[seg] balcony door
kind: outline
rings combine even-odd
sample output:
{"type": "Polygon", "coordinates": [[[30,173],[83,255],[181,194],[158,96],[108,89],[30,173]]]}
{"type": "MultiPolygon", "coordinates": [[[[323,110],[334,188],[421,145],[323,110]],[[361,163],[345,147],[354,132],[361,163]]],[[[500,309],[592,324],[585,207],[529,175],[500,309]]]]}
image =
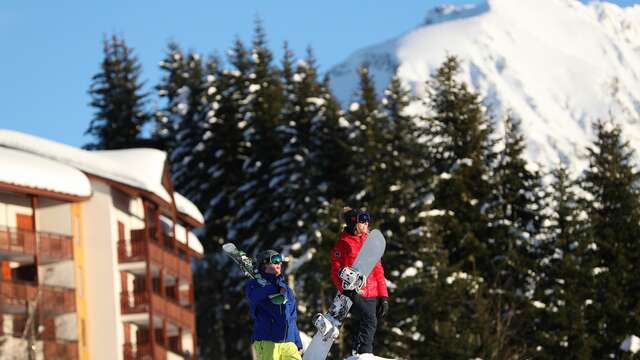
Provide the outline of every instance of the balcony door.
{"type": "Polygon", "coordinates": [[[33,221],[33,217],[31,215],[21,214],[17,213],[19,214],[16,214],[16,219],[17,229],[20,230],[27,231],[31,231],[31,232],[35,230],[33,221]]]}
{"type": "MultiPolygon", "coordinates": [[[[30,215],[17,213],[16,217],[17,237],[18,245],[27,251],[35,251],[35,236],[34,231],[35,229],[33,216],[30,215]]],[[[12,270],[11,278],[14,280],[25,281],[35,281],[37,278],[37,269],[35,264],[30,264],[26,265],[22,265],[12,270]]]]}

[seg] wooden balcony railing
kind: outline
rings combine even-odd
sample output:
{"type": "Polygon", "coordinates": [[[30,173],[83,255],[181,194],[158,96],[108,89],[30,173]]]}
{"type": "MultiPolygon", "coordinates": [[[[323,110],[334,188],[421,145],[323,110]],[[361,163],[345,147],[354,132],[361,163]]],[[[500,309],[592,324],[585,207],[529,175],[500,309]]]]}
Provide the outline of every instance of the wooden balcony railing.
{"type": "Polygon", "coordinates": [[[121,312],[124,314],[145,313],[149,311],[149,293],[145,291],[140,292],[121,292],[120,296],[121,304],[121,312]]]}
{"type": "Polygon", "coordinates": [[[38,255],[51,260],[66,260],[73,259],[73,245],[71,236],[47,232],[37,232],[9,227],[0,227],[0,253],[12,253],[19,254],[38,255]]]}
{"type": "Polygon", "coordinates": [[[58,234],[47,232],[38,232],[39,238],[38,255],[59,260],[69,260],[73,259],[73,244],[71,236],[58,234]]]}
{"type": "Polygon", "coordinates": [[[63,314],[76,312],[76,301],[75,290],[61,287],[43,286],[41,289],[41,296],[39,302],[39,307],[47,313],[63,314]]]}
{"type": "Polygon", "coordinates": [[[0,252],[7,253],[28,254],[35,255],[36,247],[36,240],[35,233],[31,231],[20,230],[16,228],[2,226],[0,229],[0,252]]]}
{"type": "MultiPolygon", "coordinates": [[[[189,307],[184,307],[174,301],[172,301],[157,294],[153,293],[151,296],[154,314],[166,319],[174,324],[188,329],[195,333],[195,319],[193,310],[189,307]]],[[[121,312],[124,314],[145,313],[149,311],[149,299],[150,297],[148,292],[123,292],[120,294],[121,304],[121,312]]]]}
{"type": "Polygon", "coordinates": [[[172,249],[165,246],[161,243],[149,240],[147,252],[147,241],[145,241],[145,230],[133,230],[131,233],[131,241],[118,241],[118,258],[120,262],[126,262],[143,261],[147,260],[147,253],[151,261],[165,269],[174,276],[191,281],[192,275],[191,264],[189,258],[181,257],[178,251],[178,247],[172,249]]]}
{"type": "Polygon", "coordinates": [[[191,330],[191,331],[195,331],[195,323],[194,312],[189,308],[182,307],[177,303],[162,297],[154,293],[152,296],[153,308],[155,313],[175,324],[191,330]]]}
{"type": "MultiPolygon", "coordinates": [[[[38,292],[38,286],[32,283],[9,281],[0,281],[0,311],[17,312],[25,312],[27,308],[27,302],[36,300],[38,292]]],[[[40,291],[40,297],[38,301],[38,307],[44,314],[59,314],[72,313],[76,311],[75,296],[75,290],[66,288],[49,286],[41,286],[40,291]]]]}
{"type": "Polygon", "coordinates": [[[78,350],[78,343],[74,341],[52,341],[44,340],[43,345],[44,359],[50,360],[75,360],[79,359],[78,350]]]}
{"type": "Polygon", "coordinates": [[[167,355],[166,350],[159,345],[156,344],[152,353],[151,344],[149,343],[140,343],[136,344],[128,343],[123,344],[124,360],[167,360],[167,355]]]}

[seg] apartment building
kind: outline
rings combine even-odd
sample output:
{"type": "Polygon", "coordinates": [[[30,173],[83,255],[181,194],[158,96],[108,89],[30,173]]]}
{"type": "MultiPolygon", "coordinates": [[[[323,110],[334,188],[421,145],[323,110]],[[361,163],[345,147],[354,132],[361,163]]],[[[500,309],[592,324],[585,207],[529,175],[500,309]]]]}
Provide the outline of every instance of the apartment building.
{"type": "Polygon", "coordinates": [[[107,151],[87,151],[15,131],[0,129],[0,359],[193,359],[197,348],[195,328],[194,297],[191,262],[202,255],[204,249],[192,230],[203,225],[203,216],[191,202],[173,190],[165,153],[154,149],[131,149],[107,151]]]}

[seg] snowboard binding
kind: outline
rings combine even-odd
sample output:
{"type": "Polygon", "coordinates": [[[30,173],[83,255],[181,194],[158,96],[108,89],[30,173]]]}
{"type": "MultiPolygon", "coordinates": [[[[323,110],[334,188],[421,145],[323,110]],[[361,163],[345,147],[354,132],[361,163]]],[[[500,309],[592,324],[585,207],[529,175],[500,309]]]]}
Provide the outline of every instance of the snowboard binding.
{"type": "Polygon", "coordinates": [[[342,286],[344,290],[354,290],[358,293],[362,293],[362,289],[366,284],[366,276],[358,271],[349,267],[345,267],[340,270],[339,276],[342,280],[342,286]]]}
{"type": "Polygon", "coordinates": [[[331,339],[337,339],[339,335],[339,323],[330,315],[325,315],[318,313],[314,318],[313,323],[317,330],[321,335],[324,341],[331,339]],[[338,326],[335,324],[338,323],[338,326]]]}

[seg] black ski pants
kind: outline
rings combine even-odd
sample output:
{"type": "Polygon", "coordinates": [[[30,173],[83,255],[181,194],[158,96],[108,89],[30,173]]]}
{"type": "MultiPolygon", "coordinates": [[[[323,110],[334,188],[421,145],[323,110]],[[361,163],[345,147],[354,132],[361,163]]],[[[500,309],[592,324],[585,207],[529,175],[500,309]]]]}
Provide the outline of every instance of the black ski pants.
{"type": "Polygon", "coordinates": [[[364,298],[356,296],[351,308],[351,312],[353,316],[355,328],[355,332],[353,336],[353,351],[358,354],[373,353],[373,348],[374,338],[377,326],[377,317],[376,312],[379,299],[377,298],[364,298]]]}

